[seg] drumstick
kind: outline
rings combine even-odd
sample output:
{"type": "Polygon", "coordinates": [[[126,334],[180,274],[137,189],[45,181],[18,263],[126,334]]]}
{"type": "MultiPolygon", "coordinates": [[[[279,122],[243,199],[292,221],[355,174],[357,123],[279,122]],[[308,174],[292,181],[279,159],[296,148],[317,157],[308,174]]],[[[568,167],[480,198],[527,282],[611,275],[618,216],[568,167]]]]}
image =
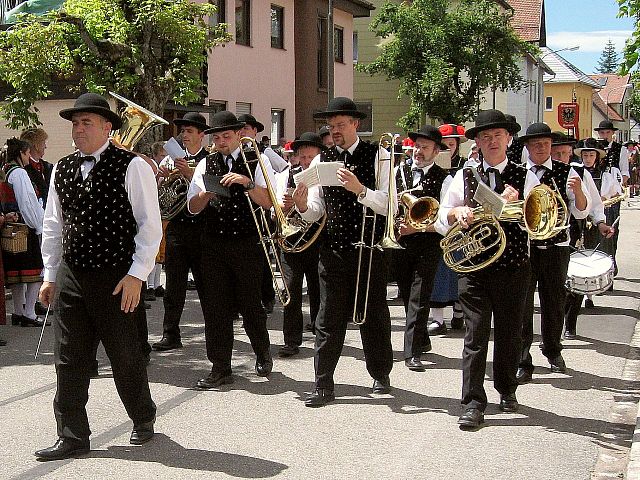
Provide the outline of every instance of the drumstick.
{"type": "MultiPolygon", "coordinates": [[[[620,214],[614,221],[610,227],[613,228],[619,223],[620,219],[620,214]]],[[[590,256],[592,256],[601,244],[601,240],[593,250],[590,256]]]]}
{"type": "Polygon", "coordinates": [[[43,336],[47,322],[51,306],[51,304],[50,303],[46,310],[45,318],[43,323],[39,340],[35,354],[34,359],[38,359],[37,358],[43,337],[43,336]]]}

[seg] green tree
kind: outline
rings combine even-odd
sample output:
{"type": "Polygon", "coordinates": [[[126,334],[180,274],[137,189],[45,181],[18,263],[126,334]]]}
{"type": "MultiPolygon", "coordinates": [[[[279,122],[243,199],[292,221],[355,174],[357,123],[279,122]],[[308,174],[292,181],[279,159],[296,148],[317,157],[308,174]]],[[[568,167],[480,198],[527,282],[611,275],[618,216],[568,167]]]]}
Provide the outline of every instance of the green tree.
{"type": "Polygon", "coordinates": [[[385,74],[389,79],[400,79],[400,94],[407,95],[411,101],[409,112],[398,122],[402,128],[409,129],[420,123],[425,114],[448,122],[460,122],[470,119],[477,113],[480,95],[489,88],[518,90],[525,85],[518,62],[524,55],[538,53],[537,47],[521,40],[510,26],[510,14],[499,9],[493,0],[461,0],[453,4],[448,0],[415,0],[401,3],[385,2],[369,27],[382,40],[380,54],[371,64],[358,66],[362,71],[372,74],[385,74]]]}
{"type": "Polygon", "coordinates": [[[634,18],[634,30],[631,37],[627,40],[622,54],[623,58],[619,69],[619,73],[624,75],[637,68],[640,51],[640,0],[617,0],[619,5],[619,10],[618,17],[625,17],[634,18]]]}
{"type": "Polygon", "coordinates": [[[619,62],[618,54],[616,52],[613,42],[609,39],[607,44],[604,49],[599,60],[597,69],[598,73],[605,74],[614,74],[618,70],[619,62]]]}
{"type": "Polygon", "coordinates": [[[184,104],[202,98],[203,88],[201,73],[208,52],[214,47],[229,40],[225,24],[211,25],[207,17],[215,13],[215,7],[207,3],[197,3],[190,0],[66,0],[61,10],[49,12],[43,16],[19,15],[16,23],[8,30],[0,32],[0,79],[9,85],[11,92],[0,107],[0,113],[14,129],[40,123],[33,102],[51,96],[53,85],[63,79],[79,79],[72,88],[77,92],[87,90],[102,93],[112,90],[161,115],[168,100],[184,104]]]}

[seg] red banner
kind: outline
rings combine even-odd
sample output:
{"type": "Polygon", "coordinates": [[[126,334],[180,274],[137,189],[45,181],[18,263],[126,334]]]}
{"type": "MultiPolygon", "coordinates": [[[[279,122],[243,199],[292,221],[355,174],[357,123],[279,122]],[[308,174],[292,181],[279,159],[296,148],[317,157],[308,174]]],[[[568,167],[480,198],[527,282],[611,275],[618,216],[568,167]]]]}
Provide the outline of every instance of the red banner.
{"type": "Polygon", "coordinates": [[[565,129],[577,129],[579,121],[579,105],[576,103],[560,103],[557,108],[558,110],[558,122],[561,127],[565,129]]]}

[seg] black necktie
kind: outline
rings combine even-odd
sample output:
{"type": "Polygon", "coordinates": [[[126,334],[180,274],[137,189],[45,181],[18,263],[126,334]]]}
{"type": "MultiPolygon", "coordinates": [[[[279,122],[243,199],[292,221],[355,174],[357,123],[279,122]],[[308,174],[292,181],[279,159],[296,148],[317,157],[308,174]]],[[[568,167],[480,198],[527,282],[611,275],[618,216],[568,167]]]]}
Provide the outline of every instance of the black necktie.
{"type": "Polygon", "coordinates": [[[535,173],[539,180],[543,180],[542,179],[545,174],[548,168],[544,165],[534,165],[531,170],[535,173]]]}
{"type": "Polygon", "coordinates": [[[504,191],[504,185],[501,178],[501,175],[498,169],[491,167],[486,169],[486,171],[489,182],[489,186],[496,192],[500,194],[504,191]],[[492,186],[490,182],[493,175],[495,185],[492,186]]]}

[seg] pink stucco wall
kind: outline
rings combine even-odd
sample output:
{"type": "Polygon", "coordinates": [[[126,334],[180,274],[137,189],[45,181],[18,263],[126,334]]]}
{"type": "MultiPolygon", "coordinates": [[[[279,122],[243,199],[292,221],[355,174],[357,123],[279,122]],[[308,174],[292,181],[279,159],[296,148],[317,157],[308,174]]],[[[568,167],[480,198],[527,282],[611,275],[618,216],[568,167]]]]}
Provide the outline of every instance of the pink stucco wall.
{"type": "Polygon", "coordinates": [[[334,82],[335,96],[345,96],[353,99],[353,17],[349,14],[341,10],[334,9],[334,25],[343,28],[344,42],[344,63],[334,62],[334,82]]]}

